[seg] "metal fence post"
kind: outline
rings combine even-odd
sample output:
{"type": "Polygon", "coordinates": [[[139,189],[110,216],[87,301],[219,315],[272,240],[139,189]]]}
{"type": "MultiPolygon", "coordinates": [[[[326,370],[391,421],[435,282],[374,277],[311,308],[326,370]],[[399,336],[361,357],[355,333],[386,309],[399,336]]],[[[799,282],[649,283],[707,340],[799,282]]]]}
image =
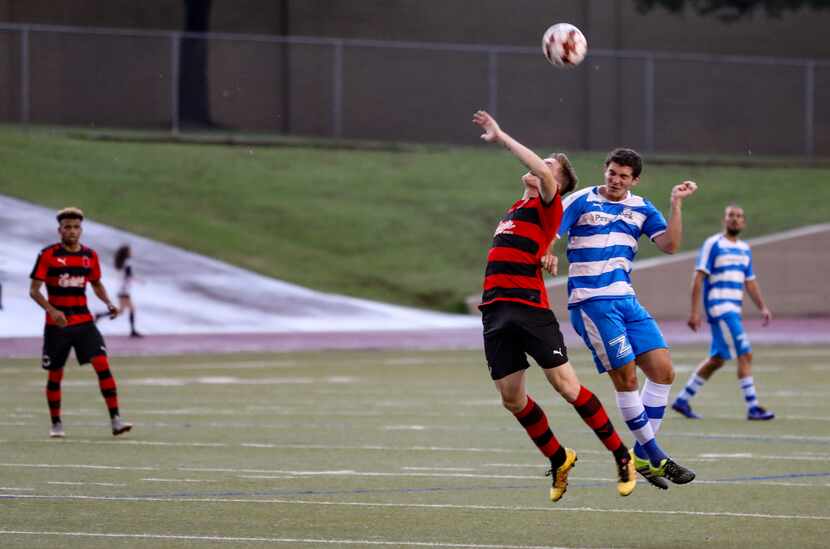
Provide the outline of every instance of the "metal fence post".
{"type": "Polygon", "coordinates": [[[333,77],[332,119],[333,125],[333,137],[337,138],[341,138],[343,134],[343,40],[338,40],[334,42],[333,77]]]}
{"type": "Polygon", "coordinates": [[[805,108],[804,113],[805,133],[804,137],[805,141],[805,152],[806,156],[813,157],[815,153],[815,61],[808,61],[805,66],[805,108]]]}
{"type": "Polygon", "coordinates": [[[20,103],[20,115],[21,123],[26,124],[30,122],[31,109],[30,90],[30,52],[29,29],[24,27],[21,33],[21,42],[20,46],[21,52],[21,75],[20,92],[21,96],[20,103]]]}
{"type": "Polygon", "coordinates": [[[654,152],[655,146],[655,60],[653,55],[649,55],[644,58],[644,130],[645,150],[648,152],[654,152]]]}
{"type": "Polygon", "coordinates": [[[495,50],[490,50],[488,54],[488,110],[494,117],[498,117],[497,109],[498,103],[498,52],[495,50]]]}
{"type": "Polygon", "coordinates": [[[181,33],[173,32],[170,36],[170,107],[171,123],[170,128],[172,134],[179,134],[179,83],[180,61],[180,49],[181,33]]]}

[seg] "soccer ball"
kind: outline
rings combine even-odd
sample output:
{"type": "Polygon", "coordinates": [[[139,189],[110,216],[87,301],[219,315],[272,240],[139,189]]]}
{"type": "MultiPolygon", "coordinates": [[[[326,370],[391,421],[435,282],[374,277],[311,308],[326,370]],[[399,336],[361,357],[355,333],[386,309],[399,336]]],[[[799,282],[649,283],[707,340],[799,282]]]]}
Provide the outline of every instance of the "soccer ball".
{"type": "Polygon", "coordinates": [[[582,62],[586,55],[588,47],[586,38],[576,26],[568,23],[558,23],[549,27],[544,34],[542,40],[542,49],[546,59],[554,66],[564,68],[574,67],[582,62]]]}

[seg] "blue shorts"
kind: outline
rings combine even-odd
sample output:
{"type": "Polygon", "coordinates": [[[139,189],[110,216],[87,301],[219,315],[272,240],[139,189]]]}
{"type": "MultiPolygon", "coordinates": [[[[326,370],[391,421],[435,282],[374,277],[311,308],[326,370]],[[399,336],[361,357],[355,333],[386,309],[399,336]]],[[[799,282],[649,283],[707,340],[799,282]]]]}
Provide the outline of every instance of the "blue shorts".
{"type": "Polygon", "coordinates": [[[598,371],[602,373],[618,368],[634,360],[638,356],[651,350],[668,347],[656,322],[647,310],[639,304],[635,296],[612,299],[601,299],[580,303],[569,310],[572,325],[591,351],[598,371]]]}
{"type": "Polygon", "coordinates": [[[709,321],[712,337],[710,356],[728,360],[735,357],[750,353],[752,349],[750,343],[742,325],[741,316],[736,313],[727,313],[718,319],[709,321]]]}

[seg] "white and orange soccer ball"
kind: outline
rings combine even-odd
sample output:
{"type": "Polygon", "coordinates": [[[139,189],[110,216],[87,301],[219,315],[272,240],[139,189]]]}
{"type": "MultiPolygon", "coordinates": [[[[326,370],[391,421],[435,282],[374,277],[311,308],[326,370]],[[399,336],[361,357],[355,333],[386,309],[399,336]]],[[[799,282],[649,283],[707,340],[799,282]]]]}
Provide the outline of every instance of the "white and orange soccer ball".
{"type": "Polygon", "coordinates": [[[558,23],[549,27],[544,34],[542,40],[542,50],[548,62],[557,67],[564,68],[574,67],[581,63],[587,54],[588,46],[586,38],[576,26],[568,23],[558,23]]]}

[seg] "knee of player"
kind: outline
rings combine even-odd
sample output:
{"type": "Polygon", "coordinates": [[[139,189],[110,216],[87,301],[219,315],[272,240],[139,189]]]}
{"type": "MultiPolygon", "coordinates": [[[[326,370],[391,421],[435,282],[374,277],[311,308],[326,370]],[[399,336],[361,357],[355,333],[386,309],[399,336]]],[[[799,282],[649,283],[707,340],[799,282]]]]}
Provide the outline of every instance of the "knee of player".
{"type": "Polygon", "coordinates": [[[725,363],[725,360],[720,357],[714,356],[709,358],[708,364],[711,369],[714,370],[720,369],[725,363]]]}
{"type": "Polygon", "coordinates": [[[524,395],[520,395],[508,394],[502,393],[501,398],[502,403],[503,407],[512,413],[517,413],[521,411],[525,405],[525,400],[524,395]]]}

